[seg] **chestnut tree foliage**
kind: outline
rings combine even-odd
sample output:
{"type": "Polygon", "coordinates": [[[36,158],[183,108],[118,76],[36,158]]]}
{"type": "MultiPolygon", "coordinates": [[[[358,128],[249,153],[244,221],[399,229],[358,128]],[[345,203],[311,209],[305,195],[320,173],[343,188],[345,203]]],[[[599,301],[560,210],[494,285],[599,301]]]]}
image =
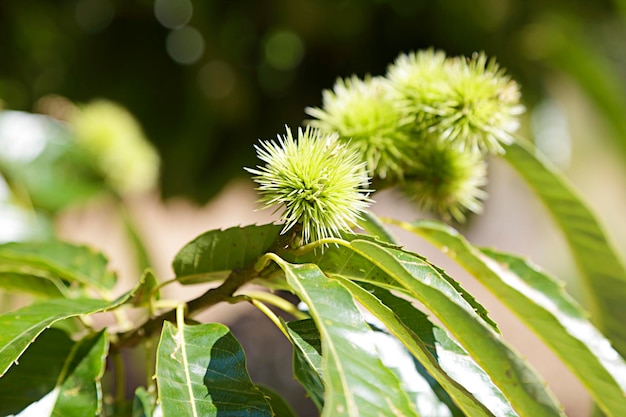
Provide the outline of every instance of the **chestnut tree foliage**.
{"type": "MultiPolygon", "coordinates": [[[[400,55],[384,75],[341,79],[323,94],[322,107],[305,109],[311,120],[255,147],[260,165],[246,168],[256,183],[262,207],[277,209],[280,217],[276,223],[206,231],[180,249],[172,263],[173,277],[156,277],[147,267],[132,289],[117,298],[111,295],[117,282],[104,257],[93,249],[54,240],[31,239],[0,244],[0,287],[6,295],[23,294],[27,303],[0,316],[0,415],[25,416],[296,416],[279,392],[257,384],[249,377],[244,349],[225,324],[197,322],[193,317],[220,303],[250,303],[263,312],[293,346],[293,374],[323,416],[525,417],[564,416],[563,409],[535,369],[507,342],[487,310],[448,272],[396,241],[388,226],[402,228],[428,241],[468,271],[537,334],[581,382],[592,397],[599,415],[626,416],[626,308],[626,271],[593,214],[565,180],[527,141],[516,135],[522,107],[518,85],[493,60],[480,53],[470,57],[448,57],[442,51],[426,50],[400,55]],[[473,245],[453,226],[482,211],[488,155],[502,158],[516,169],[548,209],[565,236],[589,292],[590,314],[568,295],[560,281],[523,257],[473,245]],[[370,210],[376,191],[393,186],[440,219],[408,222],[376,217],[370,210]],[[125,369],[120,355],[135,348],[144,352],[148,380],[129,401],[124,394],[125,369]],[[161,300],[161,288],[174,282],[184,285],[213,282],[213,288],[190,300],[161,300]],[[114,316],[117,324],[96,331],[93,318],[104,313],[114,316]],[[142,312],[141,320],[132,324],[126,317],[130,310],[142,312]],[[292,293],[301,301],[295,304],[280,295],[292,293]],[[113,391],[103,384],[104,377],[113,377],[113,391]]],[[[42,116],[0,112],[0,127],[16,116],[34,119],[45,133],[46,143],[28,160],[0,156],[0,170],[8,183],[28,191],[32,203],[51,212],[104,191],[113,197],[153,182],[159,161],[123,110],[110,103],[100,102],[74,109],[64,125],[42,116]],[[118,126],[133,139],[118,143],[107,138],[124,136],[110,126],[118,126]],[[127,152],[120,165],[114,154],[127,152]]],[[[142,266],[148,263],[139,238],[126,217],[142,266]]]]}

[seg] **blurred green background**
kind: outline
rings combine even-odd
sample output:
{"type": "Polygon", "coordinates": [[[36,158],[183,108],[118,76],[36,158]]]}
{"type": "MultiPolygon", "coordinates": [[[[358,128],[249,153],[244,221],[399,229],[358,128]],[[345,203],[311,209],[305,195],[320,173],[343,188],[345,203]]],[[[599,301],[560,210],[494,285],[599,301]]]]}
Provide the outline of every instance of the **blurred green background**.
{"type": "Polygon", "coordinates": [[[54,93],[81,104],[95,98],[105,98],[123,104],[138,120],[162,157],[161,189],[164,196],[184,195],[202,203],[214,195],[233,177],[245,175],[242,166],[256,164],[252,145],[260,138],[273,138],[286,125],[297,126],[305,119],[304,107],[321,105],[321,90],[332,86],[337,76],[382,74],[399,53],[433,46],[455,56],[481,50],[496,58],[519,83],[529,112],[549,96],[555,79],[571,81],[592,101],[606,123],[610,137],[626,157],[626,2],[622,0],[567,1],[523,0],[420,1],[416,0],[133,0],[3,0],[0,4],[0,96],[6,109],[40,112],[39,99],[54,93]]]}

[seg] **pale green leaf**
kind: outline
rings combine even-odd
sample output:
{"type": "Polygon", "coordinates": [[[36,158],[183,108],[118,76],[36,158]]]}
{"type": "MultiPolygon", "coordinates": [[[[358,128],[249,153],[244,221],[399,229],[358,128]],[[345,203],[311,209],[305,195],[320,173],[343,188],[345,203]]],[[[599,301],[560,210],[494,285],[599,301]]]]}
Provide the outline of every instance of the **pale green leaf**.
{"type": "Polygon", "coordinates": [[[214,417],[231,416],[270,417],[273,413],[263,394],[251,381],[246,368],[245,356],[241,346],[224,325],[216,324],[184,325],[183,329],[178,329],[169,322],[165,322],[157,352],[156,375],[159,399],[164,416],[214,417]]]}
{"type": "Polygon", "coordinates": [[[317,266],[311,264],[295,265],[276,257],[274,259],[284,271],[288,282],[298,296],[307,304],[320,333],[323,353],[321,366],[322,378],[325,384],[324,405],[322,417],[351,416],[349,417],[418,416],[414,406],[404,390],[398,377],[382,363],[375,345],[371,337],[373,332],[365,321],[349,292],[336,281],[325,276],[317,266]]]}
{"type": "Polygon", "coordinates": [[[191,284],[225,278],[231,270],[248,266],[267,251],[277,239],[283,226],[271,224],[258,226],[254,225],[243,227],[235,227],[223,230],[211,230],[201,235],[183,247],[176,256],[173,262],[173,269],[180,282],[184,284],[191,284]]]}
{"type": "Polygon", "coordinates": [[[559,173],[528,143],[520,139],[506,148],[505,159],[514,166],[541,199],[564,234],[584,279],[590,303],[589,307],[595,324],[605,333],[622,355],[626,355],[626,309],[623,304],[626,299],[626,269],[614,250],[603,229],[593,214],[571,187],[563,175],[559,173]]]}
{"type": "Polygon", "coordinates": [[[582,309],[564,290],[563,285],[537,267],[518,257],[485,249],[481,251],[474,247],[455,230],[444,224],[428,221],[420,221],[410,224],[400,224],[405,228],[424,237],[440,248],[445,248],[445,252],[476,277],[538,335],[562,360],[587,388],[597,403],[607,415],[616,417],[626,415],[626,363],[611,346],[609,341],[590,323],[586,313],[582,309]]]}
{"type": "Polygon", "coordinates": [[[38,417],[81,417],[100,413],[102,396],[100,385],[100,379],[104,370],[104,360],[108,345],[105,332],[88,336],[77,342],[73,342],[65,333],[56,329],[48,329],[26,350],[20,360],[20,364],[12,367],[0,380],[0,415],[4,415],[35,412],[38,417]]]}

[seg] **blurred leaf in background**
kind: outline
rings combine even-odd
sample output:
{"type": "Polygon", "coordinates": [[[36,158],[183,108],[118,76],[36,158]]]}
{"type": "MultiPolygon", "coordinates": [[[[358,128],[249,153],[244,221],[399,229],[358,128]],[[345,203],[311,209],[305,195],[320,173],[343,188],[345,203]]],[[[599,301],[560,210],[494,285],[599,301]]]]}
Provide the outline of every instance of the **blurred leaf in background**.
{"type": "Polygon", "coordinates": [[[56,93],[80,104],[99,97],[122,104],[136,117],[162,156],[161,190],[165,196],[184,195],[205,202],[234,177],[244,175],[241,166],[249,166],[255,161],[251,143],[272,137],[286,125],[297,125],[305,118],[304,107],[320,105],[322,89],[331,87],[338,76],[381,74],[397,54],[433,46],[452,55],[468,55],[480,50],[495,57],[519,83],[529,111],[550,96],[550,83],[556,78],[570,80],[593,101],[613,131],[612,137],[626,156],[626,51],[621,44],[626,34],[624,1],[596,1],[484,0],[439,2],[406,0],[297,0],[239,1],[144,0],[124,1],[104,0],[10,0],[0,3],[0,94],[7,109],[42,111],[40,98],[56,93]]]}

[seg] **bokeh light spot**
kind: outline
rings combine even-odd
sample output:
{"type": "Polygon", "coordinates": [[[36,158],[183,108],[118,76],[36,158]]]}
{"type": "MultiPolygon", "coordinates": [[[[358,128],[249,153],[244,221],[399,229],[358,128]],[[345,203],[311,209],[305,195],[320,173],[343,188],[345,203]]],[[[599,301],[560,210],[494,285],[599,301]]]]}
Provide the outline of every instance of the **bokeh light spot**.
{"type": "Polygon", "coordinates": [[[188,26],[187,26],[171,31],[166,40],[166,49],[171,58],[176,62],[180,64],[187,65],[197,62],[201,57],[204,51],[204,39],[197,29],[188,26]]]}
{"type": "Polygon", "coordinates": [[[292,32],[288,31],[277,31],[269,36],[265,42],[264,49],[266,61],[274,68],[280,70],[290,70],[299,65],[302,60],[304,53],[304,45],[299,36],[292,32]]]}
{"type": "Polygon", "coordinates": [[[26,163],[32,161],[42,152],[46,145],[48,133],[45,126],[45,121],[42,117],[21,112],[13,111],[0,112],[0,150],[0,160],[9,163],[26,163]]]}
{"type": "Polygon", "coordinates": [[[201,68],[198,74],[198,82],[204,93],[209,99],[219,99],[227,97],[233,91],[236,80],[235,75],[230,65],[225,62],[216,60],[208,63],[201,68]]]}
{"type": "Polygon", "coordinates": [[[154,4],[154,13],[158,21],[165,27],[171,29],[176,29],[185,26],[190,20],[193,14],[193,6],[190,0],[156,0],[154,4]]]}

